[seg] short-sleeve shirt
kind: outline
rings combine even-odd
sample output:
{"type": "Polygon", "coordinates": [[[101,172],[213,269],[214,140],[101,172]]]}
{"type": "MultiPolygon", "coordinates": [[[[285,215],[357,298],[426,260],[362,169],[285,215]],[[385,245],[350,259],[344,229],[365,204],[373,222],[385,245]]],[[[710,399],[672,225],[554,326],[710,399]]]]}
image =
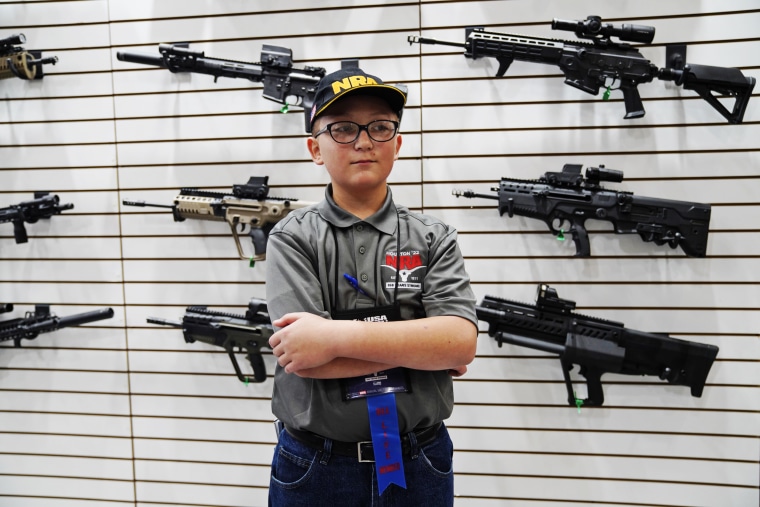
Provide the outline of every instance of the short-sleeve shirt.
{"type": "MultiPolygon", "coordinates": [[[[448,315],[467,319],[477,326],[475,299],[457,242],[456,230],[438,219],[395,205],[389,187],[385,202],[378,212],[363,220],[343,210],[334,201],[328,184],[324,200],[312,206],[292,211],[274,227],[269,236],[267,249],[266,292],[268,311],[273,321],[290,312],[309,312],[329,319],[332,311],[376,307],[393,303],[395,286],[403,320],[448,315]],[[344,279],[344,273],[355,277],[365,294],[361,294],[344,279]]],[[[358,441],[371,439],[365,399],[344,401],[339,379],[309,379],[286,373],[278,364],[275,369],[272,409],[275,416],[289,426],[337,440],[358,441]]],[[[454,400],[452,379],[447,371],[428,371],[409,369],[411,392],[395,394],[401,434],[438,423],[451,415],[454,400]]]]}

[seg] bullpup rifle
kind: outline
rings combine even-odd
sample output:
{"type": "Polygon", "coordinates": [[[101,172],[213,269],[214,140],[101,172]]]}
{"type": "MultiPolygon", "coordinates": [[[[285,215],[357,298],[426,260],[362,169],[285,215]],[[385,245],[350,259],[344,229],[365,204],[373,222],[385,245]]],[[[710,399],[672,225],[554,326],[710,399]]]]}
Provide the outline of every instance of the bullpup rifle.
{"type": "Polygon", "coordinates": [[[26,38],[23,33],[19,33],[0,40],[0,79],[5,79],[15,77],[25,80],[42,79],[44,75],[43,70],[43,65],[48,64],[55,65],[59,59],[55,56],[42,58],[41,51],[26,50],[19,45],[26,43],[26,38]]]}
{"type": "Polygon", "coordinates": [[[129,206],[171,208],[175,222],[190,219],[227,222],[233,234],[239,257],[253,262],[266,259],[266,248],[269,233],[276,223],[286,216],[290,211],[310,205],[314,203],[294,199],[269,196],[268,176],[263,177],[250,177],[247,184],[234,184],[231,192],[221,192],[205,191],[194,188],[182,188],[171,205],[147,203],[143,201],[123,200],[123,204],[129,206]],[[254,255],[246,255],[242,247],[239,234],[246,231],[252,240],[254,255]]]}
{"type": "Polygon", "coordinates": [[[576,36],[590,41],[572,41],[489,32],[480,27],[465,28],[465,43],[458,43],[408,35],[408,43],[438,44],[464,48],[465,58],[495,57],[500,65],[495,76],[502,77],[514,60],[553,65],[559,67],[565,77],[565,83],[592,95],[598,95],[600,88],[606,88],[603,98],[607,99],[614,85],[622,91],[626,111],[625,120],[643,117],[645,112],[637,86],[657,79],[673,82],[687,90],[693,90],[732,124],[741,123],[756,81],[754,77],[746,76],[738,69],[684,63],[673,57],[672,67],[659,68],[643,56],[637,48],[629,44],[614,42],[611,37],[630,42],[651,43],[656,29],[652,26],[629,24],[615,25],[603,22],[599,16],[589,16],[583,21],[553,19],[552,29],[576,32],[576,36]],[[718,96],[733,98],[734,104],[730,111],[718,100],[718,96]]]}
{"type": "Polygon", "coordinates": [[[246,385],[250,382],[259,383],[266,381],[267,374],[261,353],[261,347],[269,347],[268,340],[274,331],[270,321],[265,301],[254,298],[249,301],[248,309],[244,315],[209,310],[206,306],[188,306],[181,321],[176,321],[153,317],[147,319],[147,323],[169,326],[182,329],[185,342],[190,343],[198,341],[223,348],[227,351],[238,379],[246,385]],[[244,375],[234,354],[244,351],[247,355],[247,359],[253,369],[253,376],[244,375]]]}
{"type": "Polygon", "coordinates": [[[564,233],[571,233],[576,249],[575,257],[587,257],[591,255],[589,237],[584,223],[588,218],[612,223],[616,234],[639,234],[642,240],[660,245],[666,244],[674,249],[678,246],[690,257],[702,257],[706,255],[711,206],[707,204],[637,196],[630,192],[609,190],[599,186],[602,181],[619,182],[623,180],[623,172],[599,166],[586,168],[585,179],[581,173],[582,165],[565,164],[561,172],[547,172],[537,180],[526,180],[502,178],[499,187],[492,188],[497,194],[481,194],[468,190],[452,190],[453,195],[458,197],[495,199],[499,201],[498,208],[500,215],[521,216],[543,220],[552,233],[560,239],[564,239],[564,233]]]}
{"type": "Polygon", "coordinates": [[[304,108],[306,132],[310,132],[310,112],[316,91],[316,85],[326,72],[324,68],[312,66],[297,68],[293,67],[292,50],[288,48],[266,44],[262,45],[261,61],[256,63],[206,57],[204,52],[190,50],[186,44],[159,44],[159,55],[117,51],[117,60],[166,68],[173,73],[184,72],[213,75],[215,83],[219,77],[240,78],[263,83],[263,98],[285,105],[281,110],[286,113],[290,104],[304,108]]]}
{"type": "Polygon", "coordinates": [[[58,195],[50,195],[49,192],[34,192],[34,200],[26,201],[3,208],[0,208],[0,223],[12,222],[14,229],[14,236],[16,244],[29,242],[25,226],[25,222],[32,224],[41,219],[48,219],[55,215],[59,215],[62,211],[73,209],[74,205],[70,203],[66,204],[59,204],[60,199],[58,195]]]}
{"type": "MultiPolygon", "coordinates": [[[[35,312],[27,312],[23,318],[16,318],[0,322],[0,342],[13,340],[15,347],[21,347],[21,339],[35,339],[39,334],[57,331],[62,328],[78,326],[91,322],[112,318],[114,314],[112,307],[63,317],[59,317],[50,312],[50,305],[35,305],[35,312]]],[[[4,311],[12,311],[14,305],[6,304],[1,306],[4,311]]]]}
{"type": "Polygon", "coordinates": [[[506,343],[557,354],[560,360],[568,395],[568,403],[572,406],[601,406],[604,401],[601,377],[605,372],[627,375],[655,376],[673,385],[688,386],[693,397],[701,397],[709,371],[719,350],[717,346],[676,339],[664,334],[657,334],[628,329],[621,323],[573,313],[576,302],[559,298],[555,289],[539,283],[535,306],[488,296],[476,307],[477,318],[489,324],[488,334],[497,341],[499,347],[506,343]],[[586,379],[588,398],[577,399],[569,373],[575,364],[580,366],[579,373],[586,379]]]}

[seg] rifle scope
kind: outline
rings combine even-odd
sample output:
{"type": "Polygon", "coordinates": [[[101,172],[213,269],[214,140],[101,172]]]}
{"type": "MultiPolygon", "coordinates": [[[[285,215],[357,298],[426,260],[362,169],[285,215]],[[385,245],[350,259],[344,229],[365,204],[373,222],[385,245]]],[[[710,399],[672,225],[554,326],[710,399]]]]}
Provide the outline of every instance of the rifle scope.
{"type": "Polygon", "coordinates": [[[598,167],[590,167],[586,169],[586,179],[595,182],[605,181],[612,182],[622,182],[624,177],[624,172],[617,170],[605,168],[601,163],[598,167]]]}
{"type": "Polygon", "coordinates": [[[4,48],[18,44],[24,44],[26,41],[26,36],[22,33],[18,33],[20,34],[15,34],[8,37],[4,39],[0,39],[0,47],[4,48]]]}
{"type": "Polygon", "coordinates": [[[624,23],[616,26],[611,23],[603,23],[600,16],[588,16],[585,20],[581,21],[573,20],[562,20],[555,18],[552,22],[552,29],[568,31],[573,31],[580,38],[588,38],[588,39],[617,37],[623,41],[647,43],[651,43],[655,34],[655,27],[651,26],[624,23]]]}
{"type": "Polygon", "coordinates": [[[545,284],[539,284],[537,290],[536,298],[537,308],[543,311],[547,311],[551,313],[567,314],[576,308],[576,303],[573,301],[559,298],[557,290],[545,284]]]}

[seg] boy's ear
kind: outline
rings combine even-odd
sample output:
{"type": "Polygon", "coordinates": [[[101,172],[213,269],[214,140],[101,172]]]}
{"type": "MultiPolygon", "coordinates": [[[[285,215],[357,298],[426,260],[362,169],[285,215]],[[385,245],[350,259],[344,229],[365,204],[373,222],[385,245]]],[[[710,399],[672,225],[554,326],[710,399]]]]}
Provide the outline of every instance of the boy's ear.
{"type": "Polygon", "coordinates": [[[324,163],[321,156],[321,151],[318,139],[311,137],[307,137],[307,147],[314,163],[318,165],[323,165],[324,163]]]}
{"type": "Polygon", "coordinates": [[[399,156],[400,149],[402,144],[402,138],[401,134],[397,134],[395,141],[395,148],[394,161],[398,160],[399,156]]]}

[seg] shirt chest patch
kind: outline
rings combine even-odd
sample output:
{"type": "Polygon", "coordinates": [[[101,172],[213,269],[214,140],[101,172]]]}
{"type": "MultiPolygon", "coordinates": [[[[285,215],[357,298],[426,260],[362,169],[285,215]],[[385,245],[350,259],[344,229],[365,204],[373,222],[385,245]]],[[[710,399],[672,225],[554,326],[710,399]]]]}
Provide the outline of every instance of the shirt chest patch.
{"type": "Polygon", "coordinates": [[[383,276],[383,281],[385,289],[395,289],[397,284],[399,289],[404,289],[418,291],[422,291],[422,284],[427,270],[419,251],[415,250],[408,250],[399,252],[392,251],[386,252],[385,259],[385,263],[381,265],[383,276]]]}

